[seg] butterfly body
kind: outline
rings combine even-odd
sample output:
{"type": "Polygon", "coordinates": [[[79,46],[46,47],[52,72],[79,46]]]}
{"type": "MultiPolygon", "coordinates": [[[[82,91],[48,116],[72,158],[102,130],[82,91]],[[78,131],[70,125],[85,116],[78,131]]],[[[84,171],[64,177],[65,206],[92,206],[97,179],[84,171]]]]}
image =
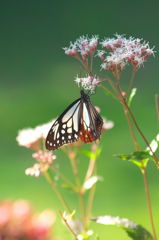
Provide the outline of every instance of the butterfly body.
{"type": "Polygon", "coordinates": [[[46,139],[46,149],[50,150],[54,150],[62,146],[62,145],[74,142],[80,140],[86,143],[96,141],[100,136],[103,124],[103,121],[101,117],[95,108],[91,103],[89,95],[85,93],[85,92],[81,90],[81,97],[68,106],[65,111],[61,114],[53,124],[50,130],[46,139]]]}

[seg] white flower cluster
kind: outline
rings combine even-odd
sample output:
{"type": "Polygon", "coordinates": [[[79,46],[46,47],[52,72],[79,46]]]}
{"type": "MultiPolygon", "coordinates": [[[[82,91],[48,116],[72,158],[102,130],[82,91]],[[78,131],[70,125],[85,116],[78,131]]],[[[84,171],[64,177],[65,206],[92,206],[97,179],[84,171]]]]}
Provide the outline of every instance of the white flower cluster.
{"type": "Polygon", "coordinates": [[[116,33],[115,38],[108,38],[102,41],[101,43],[102,47],[106,49],[106,51],[102,50],[103,51],[98,51],[97,56],[99,56],[102,61],[103,61],[102,66],[101,64],[102,69],[108,70],[113,72],[117,69],[119,70],[117,71],[122,71],[127,64],[132,64],[135,71],[145,62],[150,55],[154,55],[154,51],[150,48],[148,43],[144,42],[142,42],[142,39],[130,37],[128,39],[126,38],[122,35],[117,35],[116,33]]]}
{"type": "Polygon", "coordinates": [[[18,136],[16,138],[17,141],[20,146],[23,146],[29,148],[34,148],[33,145],[41,139],[45,139],[48,133],[48,132],[52,125],[55,120],[53,120],[45,124],[40,125],[34,128],[29,128],[21,130],[18,132],[18,136]]]}
{"type": "Polygon", "coordinates": [[[98,83],[100,83],[102,80],[93,76],[88,76],[86,77],[81,78],[77,77],[76,76],[75,82],[79,85],[77,86],[81,86],[83,89],[88,90],[92,93],[94,92],[96,87],[97,87],[98,83]]]}
{"type": "Polygon", "coordinates": [[[73,56],[77,58],[80,58],[80,55],[84,61],[90,54],[91,57],[94,53],[97,47],[98,43],[98,36],[93,36],[90,38],[87,36],[81,36],[81,37],[77,39],[74,43],[71,42],[69,47],[68,48],[64,48],[65,52],[66,55],[73,56]]]}

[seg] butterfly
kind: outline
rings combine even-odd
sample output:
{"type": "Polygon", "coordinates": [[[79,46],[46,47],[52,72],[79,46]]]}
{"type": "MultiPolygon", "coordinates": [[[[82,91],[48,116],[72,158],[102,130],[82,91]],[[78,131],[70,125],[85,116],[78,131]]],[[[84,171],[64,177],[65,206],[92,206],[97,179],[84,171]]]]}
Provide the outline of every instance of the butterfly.
{"type": "Polygon", "coordinates": [[[48,133],[45,144],[47,150],[53,150],[57,149],[65,144],[66,144],[78,141],[79,139],[85,143],[92,142],[100,138],[102,128],[103,124],[103,120],[95,108],[91,103],[90,98],[90,96],[82,90],[81,89],[80,95],[81,93],[81,97],[68,106],[60,116],[56,119],[48,133]]]}

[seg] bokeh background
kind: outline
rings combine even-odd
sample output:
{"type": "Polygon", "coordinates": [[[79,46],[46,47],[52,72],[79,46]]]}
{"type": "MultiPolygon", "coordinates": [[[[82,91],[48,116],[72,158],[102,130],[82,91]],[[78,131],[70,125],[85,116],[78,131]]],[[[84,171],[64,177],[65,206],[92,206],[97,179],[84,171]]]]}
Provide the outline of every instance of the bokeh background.
{"type": "MultiPolygon", "coordinates": [[[[35,179],[24,175],[25,169],[33,165],[30,151],[17,145],[15,138],[19,129],[31,127],[44,123],[57,116],[70,102],[79,97],[79,90],[73,81],[77,73],[81,73],[81,66],[73,59],[64,55],[62,48],[83,34],[98,34],[102,37],[112,37],[114,33],[125,34],[145,39],[151,46],[156,45],[156,57],[149,60],[136,76],[135,85],[139,90],[133,104],[133,110],[140,125],[146,136],[150,141],[157,133],[158,129],[155,109],[154,96],[159,90],[159,64],[158,60],[159,38],[158,17],[159,1],[136,1],[116,0],[112,1],[102,0],[72,1],[30,0],[26,1],[18,0],[1,1],[0,14],[0,97],[0,147],[1,151],[0,170],[0,199],[28,199],[38,211],[48,208],[52,208],[57,211],[61,206],[43,178],[35,179]]],[[[120,105],[109,97],[104,95],[100,88],[91,101],[102,109],[102,115],[115,122],[115,127],[103,136],[101,143],[103,150],[99,163],[99,173],[104,176],[105,181],[98,184],[93,212],[93,216],[111,214],[129,218],[151,230],[148,217],[142,176],[137,168],[129,163],[112,157],[116,153],[127,153],[133,150],[133,146],[126,122],[120,105]]],[[[150,163],[148,169],[148,175],[154,216],[157,232],[159,237],[159,173],[154,164],[150,163]]],[[[102,239],[125,240],[129,239],[123,231],[114,227],[108,227],[100,225],[92,224],[93,228],[99,233],[102,239]]],[[[68,240],[72,238],[65,227],[62,225],[58,216],[55,228],[56,235],[68,240]]],[[[65,169],[66,175],[70,173],[68,161],[59,150],[57,153],[60,165],[65,169]]],[[[75,207],[76,199],[71,193],[67,193],[67,200],[75,207]]],[[[127,83],[128,71],[123,77],[123,89],[127,83]]],[[[144,143],[140,140],[141,145],[145,147],[144,143]]]]}

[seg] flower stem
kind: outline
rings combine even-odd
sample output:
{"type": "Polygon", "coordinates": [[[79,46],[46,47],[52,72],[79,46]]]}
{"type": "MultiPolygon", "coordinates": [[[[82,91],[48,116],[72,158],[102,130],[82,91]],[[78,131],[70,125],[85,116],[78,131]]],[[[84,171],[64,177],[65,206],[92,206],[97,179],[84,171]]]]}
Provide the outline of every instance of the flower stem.
{"type": "Polygon", "coordinates": [[[79,203],[81,214],[81,218],[84,224],[85,227],[86,218],[85,217],[85,210],[84,203],[83,192],[81,188],[80,179],[78,175],[78,170],[77,163],[75,157],[76,157],[76,153],[72,151],[72,150],[71,146],[68,146],[68,154],[72,169],[76,183],[76,188],[77,186],[78,191],[76,191],[77,195],[78,193],[79,203]]]}
{"type": "Polygon", "coordinates": [[[155,103],[156,107],[157,119],[159,125],[159,95],[157,93],[155,96],[155,103]]]}
{"type": "Polygon", "coordinates": [[[71,188],[75,191],[76,191],[76,186],[69,181],[61,172],[57,171],[57,169],[53,166],[49,167],[59,176],[60,179],[61,177],[61,181],[62,180],[71,188]]]}
{"type": "Polygon", "coordinates": [[[44,173],[45,179],[46,179],[55,193],[60,201],[65,210],[68,210],[66,211],[71,212],[71,210],[67,203],[66,202],[62,195],[57,188],[55,183],[53,182],[49,172],[47,171],[45,172],[44,173]]]}
{"type": "Polygon", "coordinates": [[[131,90],[133,85],[134,77],[135,79],[136,70],[135,72],[133,68],[131,75],[131,77],[129,83],[129,93],[131,90]]]}
{"type": "Polygon", "coordinates": [[[67,220],[62,214],[60,211],[60,215],[63,220],[68,228],[75,238],[77,240],[78,240],[78,238],[76,234],[69,224],[67,220]]]}
{"type": "Polygon", "coordinates": [[[149,189],[148,184],[146,172],[146,170],[143,166],[142,170],[142,174],[144,179],[145,190],[147,201],[147,203],[149,215],[151,225],[154,238],[154,240],[157,240],[157,237],[154,224],[152,211],[151,204],[149,189]]]}
{"type": "Polygon", "coordinates": [[[117,86],[117,87],[119,91],[121,98],[121,102],[125,107],[129,113],[134,123],[134,124],[140,135],[143,139],[148,147],[152,153],[154,159],[156,163],[158,168],[159,168],[159,161],[156,155],[153,151],[147,139],[141,130],[132,112],[127,103],[125,99],[122,95],[122,94],[119,83],[118,81],[117,86]]]}
{"type": "MultiPolygon", "coordinates": [[[[129,127],[135,147],[136,151],[139,151],[139,145],[138,145],[136,137],[130,120],[129,115],[129,113],[136,127],[140,134],[140,135],[144,137],[144,141],[146,139],[146,142],[152,152],[153,153],[152,149],[150,147],[148,142],[146,138],[145,138],[138,125],[131,111],[131,110],[126,102],[125,98],[122,95],[121,88],[120,90],[120,85],[118,85],[118,89],[121,97],[121,102],[123,106],[126,118],[128,122],[129,127]]],[[[150,222],[151,225],[154,238],[154,240],[157,240],[155,228],[154,224],[152,211],[150,197],[149,189],[148,184],[147,178],[146,171],[145,167],[143,166],[141,170],[144,180],[145,191],[147,202],[149,216],[150,222]]]]}

